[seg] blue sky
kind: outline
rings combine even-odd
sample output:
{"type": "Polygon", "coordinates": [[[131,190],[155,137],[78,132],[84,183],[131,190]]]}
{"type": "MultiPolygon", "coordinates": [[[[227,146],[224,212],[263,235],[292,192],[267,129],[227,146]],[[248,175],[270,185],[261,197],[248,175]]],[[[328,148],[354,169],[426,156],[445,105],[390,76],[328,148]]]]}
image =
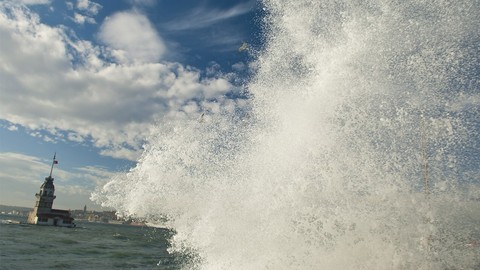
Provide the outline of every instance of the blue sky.
{"type": "Polygon", "coordinates": [[[59,162],[54,171],[57,197],[54,207],[61,208],[79,209],[86,205],[91,209],[100,209],[88,199],[92,191],[117,173],[127,171],[133,166],[152,127],[160,125],[165,118],[194,117],[206,110],[214,110],[216,104],[227,104],[230,97],[242,97],[244,84],[251,72],[249,60],[260,45],[261,5],[255,1],[242,0],[222,1],[199,1],[187,0],[167,1],[139,0],[105,1],[74,0],[70,1],[40,0],[6,1],[0,1],[0,136],[0,204],[33,207],[36,193],[48,172],[55,151],[59,162]],[[238,50],[244,43],[248,44],[248,50],[238,50]]]}

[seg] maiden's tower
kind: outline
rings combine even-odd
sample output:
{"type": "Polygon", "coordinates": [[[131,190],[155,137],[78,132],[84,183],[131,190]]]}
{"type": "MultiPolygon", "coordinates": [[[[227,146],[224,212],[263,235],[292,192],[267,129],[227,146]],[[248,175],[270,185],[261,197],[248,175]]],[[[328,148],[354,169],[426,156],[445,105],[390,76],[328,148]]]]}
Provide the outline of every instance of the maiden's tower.
{"type": "Polygon", "coordinates": [[[35,206],[29,214],[28,218],[27,223],[31,224],[44,225],[54,226],[69,227],[75,227],[75,224],[73,222],[74,218],[72,218],[70,212],[67,210],[52,209],[53,202],[56,197],[54,194],[55,190],[52,174],[54,165],[59,163],[56,159],[56,155],[55,153],[51,167],[50,175],[46,177],[44,183],[41,185],[39,193],[35,194],[36,198],[35,206]]]}

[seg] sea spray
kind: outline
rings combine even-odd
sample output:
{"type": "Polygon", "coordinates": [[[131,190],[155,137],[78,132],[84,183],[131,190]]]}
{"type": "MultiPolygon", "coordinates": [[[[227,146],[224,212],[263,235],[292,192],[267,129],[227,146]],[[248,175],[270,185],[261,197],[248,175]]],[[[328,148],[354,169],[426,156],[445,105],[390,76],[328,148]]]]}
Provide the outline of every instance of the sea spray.
{"type": "Polygon", "coordinates": [[[264,1],[265,48],[258,54],[255,65],[258,69],[246,89],[252,97],[247,100],[224,100],[219,104],[202,104],[206,109],[172,121],[161,122],[150,136],[144,152],[134,169],[113,179],[93,196],[105,205],[113,207],[123,214],[145,217],[153,223],[161,221],[175,231],[171,251],[189,254],[190,261],[184,268],[215,269],[474,269],[480,265],[480,252],[475,243],[480,236],[480,220],[478,164],[479,136],[479,66],[478,1],[322,1],[273,1],[264,1]]]}

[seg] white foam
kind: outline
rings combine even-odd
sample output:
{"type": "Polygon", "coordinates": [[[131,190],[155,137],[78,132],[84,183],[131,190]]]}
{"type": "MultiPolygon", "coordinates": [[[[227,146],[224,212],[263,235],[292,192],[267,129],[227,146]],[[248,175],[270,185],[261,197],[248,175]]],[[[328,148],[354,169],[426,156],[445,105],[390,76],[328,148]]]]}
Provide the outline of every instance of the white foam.
{"type": "Polygon", "coordinates": [[[150,138],[145,151],[137,166],[127,174],[111,180],[97,195],[100,201],[128,215],[145,216],[151,221],[168,218],[167,225],[176,230],[172,250],[197,254],[190,267],[205,269],[472,269],[479,266],[479,248],[465,245],[480,234],[480,205],[461,189],[469,182],[471,190],[479,190],[478,167],[471,166],[473,157],[464,150],[469,146],[478,150],[478,129],[472,129],[479,113],[465,114],[465,106],[477,108],[479,104],[458,106],[468,95],[478,101],[478,50],[477,15],[478,5],[475,1],[445,2],[399,1],[263,1],[268,14],[265,20],[267,46],[257,59],[257,74],[247,87],[253,98],[248,101],[251,111],[238,116],[231,112],[237,103],[204,115],[200,122],[198,116],[159,125],[150,138]],[[430,197],[426,198],[423,193],[422,150],[427,150],[430,197]],[[426,148],[421,146],[425,135],[426,148]]]}

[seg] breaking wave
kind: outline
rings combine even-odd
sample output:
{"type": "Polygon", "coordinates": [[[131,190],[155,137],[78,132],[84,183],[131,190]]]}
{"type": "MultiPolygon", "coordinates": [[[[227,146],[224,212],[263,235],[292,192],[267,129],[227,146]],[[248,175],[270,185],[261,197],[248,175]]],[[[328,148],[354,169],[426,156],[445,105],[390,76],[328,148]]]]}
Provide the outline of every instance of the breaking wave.
{"type": "Polygon", "coordinates": [[[143,217],[153,224],[162,224],[175,230],[171,251],[192,254],[186,268],[215,269],[472,269],[480,267],[480,235],[479,122],[480,116],[479,73],[479,1],[390,1],[386,0],[352,1],[296,1],[264,0],[265,47],[255,58],[256,73],[247,86],[251,99],[230,100],[183,119],[159,124],[149,138],[142,157],[131,171],[113,179],[93,196],[104,205],[113,207],[122,214],[143,217]]]}

